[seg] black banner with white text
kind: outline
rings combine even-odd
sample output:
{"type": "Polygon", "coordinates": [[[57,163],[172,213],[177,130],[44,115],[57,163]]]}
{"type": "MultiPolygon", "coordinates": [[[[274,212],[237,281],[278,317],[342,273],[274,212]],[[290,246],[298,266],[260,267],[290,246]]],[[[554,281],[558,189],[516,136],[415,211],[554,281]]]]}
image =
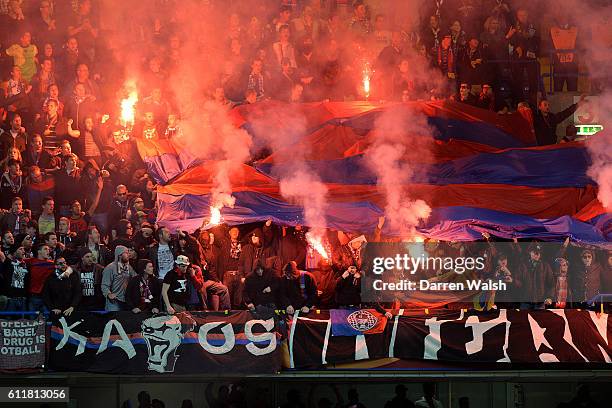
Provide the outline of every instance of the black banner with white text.
{"type": "MultiPolygon", "coordinates": [[[[489,312],[461,311],[438,311],[428,314],[423,313],[397,316],[388,320],[382,333],[351,336],[333,336],[332,325],[341,323],[333,321],[327,311],[298,317],[289,328],[289,368],[315,368],[327,364],[349,363],[366,359],[396,358],[410,360],[426,360],[469,363],[523,363],[541,365],[548,363],[581,363],[586,368],[591,364],[602,364],[611,363],[612,347],[609,342],[612,332],[612,322],[607,315],[588,311],[555,309],[549,310],[520,311],[513,309],[503,309],[489,312]]],[[[357,319],[347,322],[357,329],[368,329],[374,316],[363,316],[368,312],[361,311],[357,319]]]]}
{"type": "Polygon", "coordinates": [[[276,321],[272,318],[265,320],[259,319],[247,311],[234,311],[227,314],[219,312],[186,312],[173,315],[153,315],[124,312],[102,314],[88,313],[74,313],[68,318],[62,317],[54,323],[51,329],[51,346],[49,362],[52,369],[59,371],[77,371],[124,374],[173,374],[246,373],[273,373],[279,371],[281,366],[279,340],[276,321]]]}

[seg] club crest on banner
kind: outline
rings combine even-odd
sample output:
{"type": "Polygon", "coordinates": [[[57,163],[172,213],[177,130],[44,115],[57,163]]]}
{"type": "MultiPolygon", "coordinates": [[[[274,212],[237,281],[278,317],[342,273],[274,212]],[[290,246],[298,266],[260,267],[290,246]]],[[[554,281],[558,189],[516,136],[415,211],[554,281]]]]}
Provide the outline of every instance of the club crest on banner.
{"type": "Polygon", "coordinates": [[[349,315],[347,318],[347,321],[352,328],[361,332],[365,332],[375,327],[379,320],[375,315],[366,310],[357,310],[349,315]]]}
{"type": "Polygon", "coordinates": [[[185,334],[194,330],[195,326],[195,322],[191,316],[185,313],[180,313],[176,315],[166,315],[153,317],[143,320],[141,327],[142,329],[142,335],[147,345],[148,357],[147,361],[149,370],[161,373],[173,372],[178,357],[177,350],[185,334]]]}

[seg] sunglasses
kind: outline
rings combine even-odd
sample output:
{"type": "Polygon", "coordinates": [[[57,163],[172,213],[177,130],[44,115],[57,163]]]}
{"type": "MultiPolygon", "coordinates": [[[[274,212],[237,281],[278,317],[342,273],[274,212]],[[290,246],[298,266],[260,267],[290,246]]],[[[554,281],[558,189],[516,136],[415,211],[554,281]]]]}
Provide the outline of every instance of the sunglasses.
{"type": "Polygon", "coordinates": [[[61,261],[59,261],[55,263],[57,264],[55,265],[66,265],[66,262],[61,261]]]}

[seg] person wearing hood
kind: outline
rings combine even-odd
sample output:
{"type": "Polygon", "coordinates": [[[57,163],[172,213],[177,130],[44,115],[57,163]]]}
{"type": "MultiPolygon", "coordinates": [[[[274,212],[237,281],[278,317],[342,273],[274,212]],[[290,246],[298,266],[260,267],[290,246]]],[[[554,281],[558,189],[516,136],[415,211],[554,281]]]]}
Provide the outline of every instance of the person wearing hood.
{"type": "Polygon", "coordinates": [[[590,249],[584,249],[581,253],[581,260],[570,274],[570,285],[573,297],[573,302],[584,305],[601,292],[600,291],[602,268],[600,264],[596,261],[594,251],[590,249]]]}
{"type": "Polygon", "coordinates": [[[304,313],[309,313],[316,303],[317,293],[317,286],[314,276],[308,272],[299,270],[295,261],[291,261],[284,266],[283,271],[283,276],[280,280],[280,300],[281,306],[285,309],[288,314],[292,315],[297,309],[304,313]]]}
{"type": "Polygon", "coordinates": [[[517,293],[521,293],[522,300],[521,308],[534,309],[543,309],[545,304],[552,305],[552,297],[555,286],[554,280],[551,268],[546,262],[541,260],[542,254],[542,247],[537,242],[530,246],[528,253],[528,259],[521,264],[514,282],[517,293]]]}
{"type": "Polygon", "coordinates": [[[159,313],[160,296],[161,290],[158,279],[154,276],[154,266],[152,261],[147,259],[139,259],[137,266],[137,276],[132,277],[129,282],[126,291],[126,302],[128,307],[133,313],[148,312],[159,313]]]}
{"type": "Polygon", "coordinates": [[[55,272],[49,276],[46,281],[43,290],[43,297],[46,307],[51,311],[53,315],[58,316],[61,314],[68,316],[76,309],[81,299],[82,294],[80,281],[79,277],[67,263],[65,258],[61,257],[55,261],[55,272]]]}
{"type": "Polygon", "coordinates": [[[135,276],[135,272],[130,263],[130,253],[128,248],[119,244],[114,250],[115,260],[104,268],[101,287],[102,293],[106,299],[105,311],[120,311],[125,309],[125,294],[128,282],[131,277],[135,276]]]}
{"type": "MultiPolygon", "coordinates": [[[[359,270],[361,269],[362,259],[362,253],[368,241],[364,235],[360,235],[351,239],[345,245],[341,245],[333,251],[334,261],[334,265],[338,270],[345,271],[351,266],[355,266],[359,270]]],[[[342,243],[347,241],[348,237],[339,234],[339,242],[342,243]]]]}
{"type": "Polygon", "coordinates": [[[84,311],[89,311],[93,310],[98,311],[104,309],[105,302],[101,287],[104,268],[99,264],[95,262],[93,251],[86,246],[78,249],[77,253],[78,263],[72,266],[72,268],[79,278],[81,287],[81,300],[78,309],[84,311]]]}
{"type": "MultiPolygon", "coordinates": [[[[264,247],[268,247],[276,254],[278,254],[280,266],[285,265],[291,261],[295,261],[300,269],[306,269],[305,260],[307,255],[307,245],[303,228],[299,225],[293,227],[289,227],[273,225],[271,220],[268,220],[263,227],[264,247]]],[[[281,275],[280,267],[277,276],[281,275]]]]}
{"type": "MultiPolygon", "coordinates": [[[[276,276],[279,276],[281,267],[280,260],[274,252],[272,247],[265,245],[263,233],[261,229],[257,228],[248,235],[249,241],[242,247],[242,251],[240,255],[240,263],[238,267],[238,272],[241,278],[243,285],[247,275],[251,273],[255,268],[255,266],[259,260],[264,267],[269,269],[274,272],[277,272],[276,276]]],[[[244,286],[240,290],[242,293],[244,286]]]]}
{"type": "Polygon", "coordinates": [[[279,279],[269,270],[265,268],[261,260],[258,260],[252,272],[246,277],[243,295],[244,301],[250,311],[255,312],[261,315],[272,315],[277,308],[279,296],[279,279]]]}
{"type": "Polygon", "coordinates": [[[247,235],[248,242],[242,246],[239,262],[239,273],[242,278],[244,278],[253,271],[257,262],[261,261],[264,267],[270,267],[274,268],[275,255],[273,252],[271,247],[267,247],[264,243],[264,236],[261,228],[257,228],[247,235]]]}

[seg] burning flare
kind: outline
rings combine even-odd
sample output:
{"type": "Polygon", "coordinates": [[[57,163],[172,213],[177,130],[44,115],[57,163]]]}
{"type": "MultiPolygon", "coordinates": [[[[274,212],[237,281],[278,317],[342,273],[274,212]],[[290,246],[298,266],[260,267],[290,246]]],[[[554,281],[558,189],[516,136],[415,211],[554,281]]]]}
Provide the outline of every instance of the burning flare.
{"type": "Polygon", "coordinates": [[[322,237],[312,232],[307,232],[306,237],[307,241],[311,247],[319,253],[323,258],[328,259],[329,259],[329,255],[324,246],[322,241],[322,237]]]}
{"type": "Polygon", "coordinates": [[[131,91],[128,98],[121,100],[121,125],[127,128],[133,126],[135,119],[135,105],[138,101],[138,96],[135,91],[131,91]]]}
{"type": "Polygon", "coordinates": [[[213,225],[211,226],[218,225],[221,221],[221,214],[220,209],[219,207],[211,206],[210,209],[210,218],[209,225],[213,225]]]}
{"type": "Polygon", "coordinates": [[[367,61],[364,65],[364,68],[362,74],[362,78],[364,94],[366,99],[368,99],[370,95],[370,83],[372,72],[370,66],[370,65],[367,61]]]}

